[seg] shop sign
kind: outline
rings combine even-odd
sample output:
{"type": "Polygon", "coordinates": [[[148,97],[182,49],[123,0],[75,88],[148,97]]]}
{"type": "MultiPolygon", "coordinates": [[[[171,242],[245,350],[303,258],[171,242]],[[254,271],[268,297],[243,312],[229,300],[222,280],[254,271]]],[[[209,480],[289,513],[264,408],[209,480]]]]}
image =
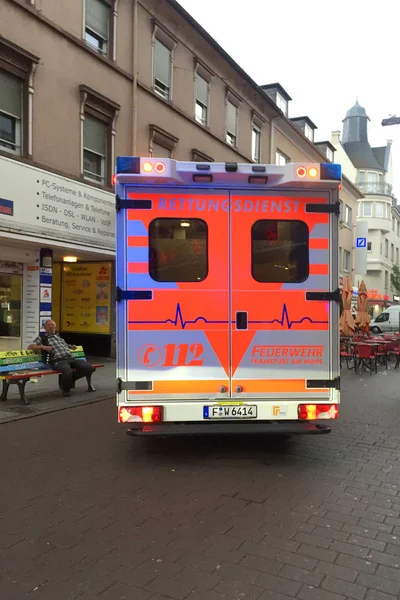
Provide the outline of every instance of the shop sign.
{"type": "Polygon", "coordinates": [[[107,262],[81,263],[62,265],[62,304],[61,308],[62,318],[62,324],[61,328],[63,332],[110,334],[111,283],[112,279],[112,264],[107,262]]]}
{"type": "Polygon", "coordinates": [[[39,330],[39,321],[40,291],[40,281],[39,264],[24,264],[23,295],[23,347],[27,347],[37,337],[39,330]]]}
{"type": "Polygon", "coordinates": [[[389,295],[385,294],[383,297],[383,298],[385,301],[389,301],[389,295]]]}
{"type": "Polygon", "coordinates": [[[367,296],[369,299],[382,300],[383,298],[382,294],[377,290],[375,289],[371,289],[367,291],[367,296]]]}
{"type": "Polygon", "coordinates": [[[400,302],[400,296],[394,295],[393,296],[393,301],[396,302],[400,302]]]}
{"type": "Polygon", "coordinates": [[[32,166],[23,164],[11,159],[0,157],[0,198],[6,198],[12,209],[0,210],[0,228],[13,231],[44,236],[48,240],[54,239],[88,245],[94,248],[115,249],[115,194],[52,173],[32,166]]]}
{"type": "Polygon", "coordinates": [[[14,262],[10,261],[1,261],[0,259],[0,273],[7,274],[13,274],[22,275],[23,271],[23,263],[14,262]]]}

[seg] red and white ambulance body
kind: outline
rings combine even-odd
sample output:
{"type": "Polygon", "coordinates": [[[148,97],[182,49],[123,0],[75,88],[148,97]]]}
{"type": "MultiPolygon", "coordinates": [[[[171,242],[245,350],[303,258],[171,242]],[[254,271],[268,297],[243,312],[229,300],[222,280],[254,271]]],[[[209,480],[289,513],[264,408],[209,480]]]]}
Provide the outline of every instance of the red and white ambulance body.
{"type": "Polygon", "coordinates": [[[320,433],[330,431],[329,422],[338,415],[340,379],[338,326],[339,306],[338,273],[338,222],[341,167],[332,163],[271,165],[178,162],[170,159],[118,157],[116,178],[117,210],[117,401],[119,422],[127,424],[131,434],[152,435],[211,433],[320,433]]]}

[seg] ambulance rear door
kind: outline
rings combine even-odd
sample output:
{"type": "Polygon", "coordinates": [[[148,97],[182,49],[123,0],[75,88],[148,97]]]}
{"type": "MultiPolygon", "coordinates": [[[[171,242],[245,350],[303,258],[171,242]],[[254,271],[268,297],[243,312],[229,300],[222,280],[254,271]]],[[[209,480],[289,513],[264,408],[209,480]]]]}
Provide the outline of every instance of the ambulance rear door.
{"type": "Polygon", "coordinates": [[[213,398],[227,398],[229,394],[229,264],[229,192],[222,190],[155,188],[125,185],[124,190],[124,209],[118,217],[120,221],[119,238],[120,276],[121,286],[126,290],[125,299],[119,306],[119,323],[126,323],[126,332],[121,331],[119,338],[120,368],[119,377],[124,383],[124,389],[118,398],[120,402],[189,401],[188,405],[166,408],[164,415],[165,420],[184,420],[197,418],[189,406],[191,400],[213,398]]]}
{"type": "MultiPolygon", "coordinates": [[[[339,374],[337,332],[338,313],[337,294],[338,275],[336,262],[338,218],[336,206],[338,201],[337,192],[293,189],[288,191],[231,191],[231,231],[230,244],[231,266],[231,373],[233,398],[300,399],[333,400],[339,374]]],[[[290,410],[279,402],[274,417],[290,417],[290,410]]]]}

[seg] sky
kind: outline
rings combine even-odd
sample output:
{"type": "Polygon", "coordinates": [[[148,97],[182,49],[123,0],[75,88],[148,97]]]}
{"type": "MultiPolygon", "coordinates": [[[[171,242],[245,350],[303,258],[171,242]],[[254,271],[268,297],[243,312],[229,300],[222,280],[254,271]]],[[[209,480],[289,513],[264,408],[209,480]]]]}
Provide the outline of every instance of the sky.
{"type": "Polygon", "coordinates": [[[388,139],[393,140],[392,151],[394,193],[400,202],[400,125],[381,127],[381,120],[392,114],[400,117],[400,53],[399,49],[400,27],[400,6],[398,0],[337,0],[330,2],[319,0],[246,0],[177,0],[199,23],[259,85],[279,82],[293,99],[289,104],[289,117],[308,115],[318,128],[315,132],[315,141],[331,140],[331,131],[342,130],[342,122],[348,109],[358,100],[369,116],[369,141],[372,147],[385,145],[388,139]]]}

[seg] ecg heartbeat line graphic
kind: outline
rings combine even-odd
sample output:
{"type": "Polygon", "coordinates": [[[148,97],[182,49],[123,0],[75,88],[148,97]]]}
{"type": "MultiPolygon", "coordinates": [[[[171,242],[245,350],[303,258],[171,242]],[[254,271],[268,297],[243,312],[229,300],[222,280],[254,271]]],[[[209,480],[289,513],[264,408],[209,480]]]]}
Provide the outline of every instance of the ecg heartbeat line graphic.
{"type": "MultiPolygon", "coordinates": [[[[173,319],[157,320],[135,321],[129,321],[129,324],[146,325],[162,325],[171,324],[176,327],[180,326],[181,329],[185,329],[189,325],[196,324],[201,321],[205,324],[231,324],[235,323],[235,320],[210,320],[203,316],[199,316],[192,320],[185,320],[179,303],[177,302],[175,316],[173,319]]],[[[263,320],[249,320],[247,324],[264,324],[271,325],[278,324],[282,327],[286,326],[290,330],[295,325],[300,325],[306,322],[315,325],[324,325],[329,323],[325,319],[324,321],[314,320],[310,316],[305,316],[298,320],[291,320],[288,311],[286,304],[283,303],[281,319],[263,320]]]]}

